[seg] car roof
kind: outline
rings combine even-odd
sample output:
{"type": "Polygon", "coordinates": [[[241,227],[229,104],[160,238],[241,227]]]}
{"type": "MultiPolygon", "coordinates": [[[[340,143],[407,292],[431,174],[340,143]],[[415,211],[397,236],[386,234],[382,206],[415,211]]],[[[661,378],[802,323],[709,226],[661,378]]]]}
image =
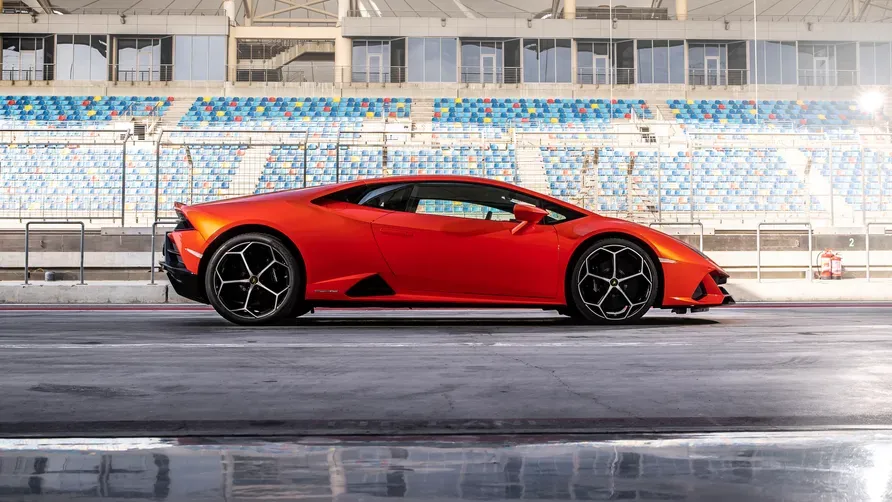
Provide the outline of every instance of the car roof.
{"type": "Polygon", "coordinates": [[[448,175],[410,175],[408,176],[391,176],[376,178],[370,178],[324,186],[322,190],[312,190],[313,198],[336,192],[350,187],[371,184],[386,184],[432,182],[447,182],[470,183],[498,187],[519,192],[538,198],[546,200],[555,204],[575,210],[584,214],[595,214],[590,211],[578,206],[542,193],[531,190],[509,183],[497,180],[470,176],[448,175]]]}

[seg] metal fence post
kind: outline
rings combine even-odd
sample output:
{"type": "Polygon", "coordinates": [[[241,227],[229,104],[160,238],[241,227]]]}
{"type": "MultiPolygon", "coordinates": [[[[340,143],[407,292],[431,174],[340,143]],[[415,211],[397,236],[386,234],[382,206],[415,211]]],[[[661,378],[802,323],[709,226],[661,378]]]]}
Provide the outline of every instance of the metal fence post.
{"type": "Polygon", "coordinates": [[[689,175],[690,194],[689,201],[690,204],[689,221],[694,222],[694,206],[695,202],[694,193],[694,174],[693,176],[694,169],[693,154],[693,150],[691,150],[688,157],[689,175]]]}
{"type": "Polygon", "coordinates": [[[155,248],[157,228],[159,225],[170,224],[176,224],[178,220],[163,219],[165,220],[157,220],[152,224],[151,231],[151,241],[150,258],[151,262],[150,275],[150,284],[155,285],[155,270],[156,266],[154,258],[155,256],[155,248]]]}
{"type": "Polygon", "coordinates": [[[876,221],[874,222],[866,223],[865,228],[865,264],[866,280],[870,281],[871,277],[870,272],[870,229],[872,226],[885,225],[892,226],[892,221],[876,221]]]}
{"type": "Polygon", "coordinates": [[[160,193],[160,147],[164,131],[162,131],[156,143],[155,167],[156,171],[155,176],[155,193],[154,216],[154,221],[157,221],[159,217],[160,193]]]}
{"type": "Polygon", "coordinates": [[[866,224],[867,220],[867,184],[866,177],[865,154],[865,150],[863,146],[859,146],[861,173],[862,202],[862,222],[866,224]]]}
{"type": "Polygon", "coordinates": [[[832,154],[832,146],[827,146],[827,163],[829,167],[829,186],[830,194],[829,198],[830,218],[830,222],[831,226],[834,226],[835,220],[834,197],[835,199],[834,190],[834,168],[832,154]]]}
{"type": "Polygon", "coordinates": [[[78,225],[80,228],[80,242],[79,285],[85,285],[85,224],[81,221],[30,221],[25,223],[25,240],[24,273],[24,284],[29,285],[29,249],[30,225],[78,225]]]}
{"type": "Polygon", "coordinates": [[[657,196],[657,213],[658,221],[662,222],[662,168],[661,157],[662,153],[660,144],[657,147],[657,181],[658,185],[657,196]]]}
{"type": "Polygon", "coordinates": [[[121,195],[121,226],[125,227],[126,205],[126,177],[127,141],[129,137],[129,132],[122,145],[122,172],[121,195]]]}

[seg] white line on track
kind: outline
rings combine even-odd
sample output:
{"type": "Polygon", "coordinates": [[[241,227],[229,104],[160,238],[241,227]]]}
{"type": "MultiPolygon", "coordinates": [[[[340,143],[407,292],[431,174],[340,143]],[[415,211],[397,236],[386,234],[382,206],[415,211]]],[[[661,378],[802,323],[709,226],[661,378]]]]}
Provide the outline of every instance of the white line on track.
{"type": "Polygon", "coordinates": [[[348,349],[401,348],[468,347],[529,348],[572,347],[604,347],[653,346],[687,346],[693,344],[688,342],[605,342],[601,343],[585,342],[533,342],[529,343],[499,342],[486,343],[478,342],[406,343],[400,342],[363,342],[341,343],[188,343],[125,343],[89,344],[1,344],[0,350],[28,350],[49,349],[72,350],[123,349],[235,349],[258,348],[299,348],[316,349],[337,348],[348,349]]]}

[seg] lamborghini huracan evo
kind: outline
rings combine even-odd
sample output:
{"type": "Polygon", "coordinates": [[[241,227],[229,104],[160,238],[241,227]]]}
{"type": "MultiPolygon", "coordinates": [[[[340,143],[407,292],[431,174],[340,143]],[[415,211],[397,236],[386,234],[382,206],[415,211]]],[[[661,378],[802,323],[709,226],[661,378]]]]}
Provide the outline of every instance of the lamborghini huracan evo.
{"type": "Polygon", "coordinates": [[[486,179],[451,176],[415,176],[372,179],[229,199],[195,205],[175,204],[179,222],[165,240],[162,265],[178,295],[212,305],[221,316],[236,324],[257,325],[300,316],[319,306],[445,306],[545,308],[592,323],[621,323],[638,319],[652,307],[697,311],[734,302],[722,286],[729,276],[707,256],[681,241],[646,226],[598,215],[568,203],[514,185],[486,179]]]}

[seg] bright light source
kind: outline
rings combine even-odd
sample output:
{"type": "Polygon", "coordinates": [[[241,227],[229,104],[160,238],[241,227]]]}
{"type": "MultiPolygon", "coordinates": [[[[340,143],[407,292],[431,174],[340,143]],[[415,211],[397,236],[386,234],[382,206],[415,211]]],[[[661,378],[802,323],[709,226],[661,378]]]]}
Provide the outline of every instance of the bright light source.
{"type": "Polygon", "coordinates": [[[874,113],[882,109],[885,102],[885,98],[884,94],[878,91],[867,91],[859,97],[859,107],[864,111],[870,113],[874,113]]]}

